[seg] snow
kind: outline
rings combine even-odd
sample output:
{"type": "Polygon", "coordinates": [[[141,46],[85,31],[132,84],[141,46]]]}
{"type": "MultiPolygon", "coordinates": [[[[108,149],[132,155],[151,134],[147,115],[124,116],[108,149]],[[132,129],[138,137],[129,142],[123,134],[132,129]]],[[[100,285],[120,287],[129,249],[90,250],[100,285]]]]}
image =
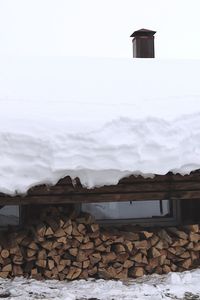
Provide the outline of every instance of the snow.
{"type": "Polygon", "coordinates": [[[92,279],[87,281],[83,280],[69,282],[47,281],[37,281],[33,279],[15,278],[14,280],[4,279],[0,279],[0,298],[6,298],[10,300],[18,299],[23,300],[35,299],[74,300],[130,300],[134,299],[145,300],[161,300],[165,299],[190,300],[200,299],[200,288],[199,284],[200,276],[200,271],[198,268],[197,270],[189,271],[182,273],[170,273],[167,275],[158,276],[160,275],[143,276],[145,277],[135,280],[121,281],[114,281],[96,280],[92,279]]]}
{"type": "Polygon", "coordinates": [[[0,167],[0,191],[12,195],[17,193],[24,194],[32,186],[43,183],[54,184],[62,177],[69,175],[73,178],[79,177],[84,186],[89,188],[109,184],[115,184],[122,178],[131,174],[141,174],[145,176],[152,176],[156,174],[165,174],[169,171],[187,174],[196,169],[200,168],[200,88],[199,79],[200,61],[194,60],[121,59],[86,58],[64,57],[0,57],[0,167]]]}

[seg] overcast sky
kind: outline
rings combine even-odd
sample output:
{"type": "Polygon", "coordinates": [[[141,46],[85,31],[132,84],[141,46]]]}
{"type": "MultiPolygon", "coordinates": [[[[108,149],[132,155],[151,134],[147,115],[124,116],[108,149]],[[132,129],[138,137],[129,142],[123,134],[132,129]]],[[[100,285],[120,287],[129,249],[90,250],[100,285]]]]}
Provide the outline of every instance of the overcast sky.
{"type": "Polygon", "coordinates": [[[156,57],[161,58],[200,58],[200,0],[0,0],[0,54],[23,55],[59,55],[113,57],[132,57],[132,45],[130,36],[135,29],[146,28],[157,31],[156,38],[156,57]]]}

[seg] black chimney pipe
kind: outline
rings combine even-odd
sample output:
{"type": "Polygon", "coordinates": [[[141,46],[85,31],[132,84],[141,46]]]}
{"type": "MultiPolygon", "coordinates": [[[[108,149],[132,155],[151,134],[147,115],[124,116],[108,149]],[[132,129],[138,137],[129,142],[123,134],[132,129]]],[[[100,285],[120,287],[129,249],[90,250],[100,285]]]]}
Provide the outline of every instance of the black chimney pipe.
{"type": "Polygon", "coordinates": [[[132,44],[133,42],[133,57],[136,58],[155,58],[154,39],[154,33],[155,35],[156,31],[154,31],[146,29],[141,29],[134,32],[133,33],[130,37],[133,37],[132,44]]]}

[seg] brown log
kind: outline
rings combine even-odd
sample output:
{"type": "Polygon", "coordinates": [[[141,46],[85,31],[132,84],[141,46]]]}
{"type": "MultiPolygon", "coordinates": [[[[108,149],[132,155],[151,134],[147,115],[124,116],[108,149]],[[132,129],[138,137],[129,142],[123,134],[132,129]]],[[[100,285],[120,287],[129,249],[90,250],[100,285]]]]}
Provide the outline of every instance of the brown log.
{"type": "Polygon", "coordinates": [[[138,253],[131,257],[129,258],[132,260],[138,263],[142,263],[143,258],[141,253],[139,251],[138,253]]]}
{"type": "Polygon", "coordinates": [[[46,268],[47,262],[48,261],[44,260],[41,259],[36,261],[36,265],[42,268],[46,268]]]}
{"type": "Polygon", "coordinates": [[[6,272],[0,271],[0,277],[4,279],[8,278],[9,274],[9,272],[6,272]]]}
{"type": "Polygon", "coordinates": [[[80,262],[73,261],[72,264],[72,266],[78,267],[78,268],[82,269],[83,264],[84,263],[80,262]]]}
{"type": "Polygon", "coordinates": [[[96,232],[89,232],[88,235],[90,239],[95,239],[99,237],[100,236],[100,232],[98,231],[94,231],[96,232]]]}
{"type": "Polygon", "coordinates": [[[48,264],[48,269],[51,270],[55,267],[55,265],[54,260],[50,259],[48,259],[47,266],[48,264]]]}
{"type": "Polygon", "coordinates": [[[184,230],[185,229],[190,232],[191,231],[197,233],[199,233],[200,229],[199,231],[199,224],[196,224],[192,225],[188,225],[184,226],[184,230]]]}
{"type": "Polygon", "coordinates": [[[183,268],[187,270],[190,269],[191,265],[192,265],[192,261],[191,258],[189,258],[185,260],[180,262],[179,265],[180,266],[183,268]]]}
{"type": "Polygon", "coordinates": [[[134,264],[134,262],[130,260],[126,260],[123,265],[123,267],[127,269],[131,268],[134,264]]]}
{"type": "Polygon", "coordinates": [[[141,267],[135,267],[133,270],[132,275],[131,273],[132,276],[137,278],[140,277],[144,276],[144,269],[141,267]]]}
{"type": "Polygon", "coordinates": [[[73,222],[72,225],[73,226],[72,233],[73,236],[80,236],[80,232],[78,231],[77,226],[75,222],[73,222]]]}
{"type": "Polygon", "coordinates": [[[59,256],[61,255],[56,255],[51,258],[54,260],[57,265],[60,264],[61,257],[59,256]]]}
{"type": "Polygon", "coordinates": [[[18,256],[19,255],[14,255],[12,259],[13,263],[17,265],[22,265],[24,260],[22,255],[18,256]]]}
{"type": "Polygon", "coordinates": [[[167,257],[165,254],[162,254],[159,258],[159,265],[162,265],[160,266],[164,265],[167,257]]]}
{"type": "Polygon", "coordinates": [[[58,238],[60,237],[64,237],[66,234],[66,233],[63,228],[59,228],[55,231],[54,236],[58,238]]]}
{"type": "Polygon", "coordinates": [[[200,242],[199,242],[195,244],[194,245],[193,250],[196,251],[200,251],[200,242]]]}
{"type": "Polygon", "coordinates": [[[92,232],[96,232],[99,231],[100,227],[99,229],[99,224],[96,224],[94,223],[90,225],[90,229],[91,227],[92,232]]]}
{"type": "Polygon", "coordinates": [[[36,229],[36,233],[38,237],[44,237],[45,235],[46,229],[46,225],[42,223],[41,223],[37,225],[36,229]]]}
{"type": "Polygon", "coordinates": [[[31,275],[32,277],[37,275],[38,273],[38,272],[37,268],[35,268],[31,270],[31,275]]]}
{"type": "Polygon", "coordinates": [[[149,259],[149,266],[153,269],[159,265],[159,257],[155,257],[157,258],[153,258],[149,259]]]}
{"type": "Polygon", "coordinates": [[[15,246],[9,249],[10,254],[13,255],[22,255],[20,248],[18,245],[15,246]]]}
{"type": "Polygon", "coordinates": [[[84,234],[86,233],[86,226],[84,224],[80,223],[81,224],[78,224],[77,228],[79,232],[79,233],[84,234]]]}
{"type": "Polygon", "coordinates": [[[153,232],[143,231],[141,231],[142,238],[143,237],[147,239],[151,238],[153,236],[153,232]]]}
{"type": "Polygon", "coordinates": [[[99,267],[98,270],[98,274],[100,278],[107,279],[111,279],[112,277],[112,273],[111,275],[110,270],[108,271],[103,267],[99,267]]]}
{"type": "MultiPolygon", "coordinates": [[[[122,271],[123,267],[123,263],[117,262],[115,262],[111,265],[116,269],[117,269],[121,268],[122,271]]],[[[125,264],[125,263],[124,262],[124,264],[125,264]]]]}
{"type": "Polygon", "coordinates": [[[86,243],[81,245],[80,248],[80,249],[85,250],[93,249],[94,247],[94,243],[92,242],[88,242],[86,243]]]}
{"type": "Polygon", "coordinates": [[[186,251],[180,255],[179,256],[179,257],[184,259],[189,258],[190,258],[190,252],[188,251],[186,251]]]}
{"type": "Polygon", "coordinates": [[[78,253],[78,248],[71,248],[70,247],[69,252],[71,255],[76,257],[78,253]]]}
{"type": "Polygon", "coordinates": [[[121,234],[124,238],[125,239],[131,241],[138,241],[140,240],[139,233],[131,232],[122,231],[118,233],[121,234]]]}
{"type": "Polygon", "coordinates": [[[178,256],[182,255],[185,251],[185,248],[183,247],[176,247],[174,248],[175,252],[174,254],[178,256]]]}
{"type": "Polygon", "coordinates": [[[148,244],[147,240],[144,240],[140,241],[134,242],[134,247],[137,249],[148,249],[149,248],[149,244],[148,244]]]}
{"type": "Polygon", "coordinates": [[[58,266],[57,264],[57,269],[59,273],[63,271],[65,268],[65,266],[60,264],[58,266]]]}
{"type": "Polygon", "coordinates": [[[90,276],[94,276],[97,272],[98,271],[97,266],[92,267],[94,268],[88,269],[88,275],[90,276]]]}
{"type": "Polygon", "coordinates": [[[156,249],[160,250],[165,249],[169,247],[168,243],[166,241],[160,240],[155,246],[156,249]]]}
{"type": "Polygon", "coordinates": [[[76,258],[76,261],[82,262],[88,259],[88,258],[93,252],[93,250],[80,250],[79,249],[78,254],[76,258]]]}
{"type": "Polygon", "coordinates": [[[172,247],[180,246],[181,247],[186,245],[187,243],[188,245],[188,240],[180,239],[176,240],[172,245],[172,247]]]}
{"type": "Polygon", "coordinates": [[[172,272],[173,270],[173,272],[177,271],[177,266],[176,265],[172,263],[170,266],[172,272]]]}
{"type": "Polygon", "coordinates": [[[173,234],[179,238],[187,240],[188,238],[188,233],[187,235],[184,231],[178,230],[178,229],[174,227],[170,227],[169,229],[168,227],[168,231],[173,234]]]}
{"type": "Polygon", "coordinates": [[[192,261],[194,261],[198,260],[200,255],[199,256],[199,252],[191,251],[190,250],[190,254],[192,261]]]}
{"type": "Polygon", "coordinates": [[[101,256],[100,253],[93,253],[93,254],[89,256],[89,259],[92,266],[96,264],[101,260],[101,256]]]}
{"type": "Polygon", "coordinates": [[[13,265],[12,268],[12,275],[17,276],[22,276],[23,274],[23,270],[20,265],[13,265]]]}
{"type": "Polygon", "coordinates": [[[81,243],[82,241],[83,243],[84,236],[82,235],[76,235],[75,238],[77,241],[81,243]]]}
{"type": "Polygon", "coordinates": [[[37,259],[40,260],[40,259],[45,260],[47,258],[47,254],[45,249],[40,250],[38,252],[37,259]]]}
{"type": "Polygon", "coordinates": [[[41,243],[42,248],[43,248],[50,251],[52,249],[53,243],[52,241],[45,241],[41,243]]]}
{"type": "Polygon", "coordinates": [[[44,235],[47,236],[53,236],[54,233],[51,227],[50,226],[48,227],[47,228],[44,235]]]}
{"type": "Polygon", "coordinates": [[[31,257],[34,256],[37,252],[37,250],[29,249],[28,247],[27,252],[27,257],[31,257]]]}
{"type": "Polygon", "coordinates": [[[1,252],[1,256],[3,259],[8,258],[10,254],[9,250],[5,249],[4,248],[1,252]]]}
{"type": "Polygon", "coordinates": [[[70,236],[72,235],[72,229],[73,229],[72,225],[70,225],[66,227],[63,227],[64,230],[67,235],[70,236]]]}
{"type": "Polygon", "coordinates": [[[125,252],[126,252],[126,250],[123,244],[115,244],[114,247],[114,252],[118,253],[125,252]]]}
{"type": "Polygon", "coordinates": [[[126,247],[128,252],[131,253],[133,249],[133,245],[131,241],[129,241],[125,240],[124,243],[126,247]]]}
{"type": "MultiPolygon", "coordinates": [[[[82,241],[84,244],[90,241],[90,239],[89,236],[87,235],[83,237],[83,240],[82,241]]],[[[102,243],[100,242],[100,243],[102,243]]],[[[101,240],[100,240],[101,241],[101,240]]],[[[95,241],[94,241],[95,242],[95,241]]]]}
{"type": "Polygon", "coordinates": [[[195,242],[195,243],[199,241],[200,239],[200,235],[194,232],[190,232],[189,235],[189,239],[191,242],[195,242]]]}
{"type": "Polygon", "coordinates": [[[172,239],[169,235],[166,230],[163,229],[158,232],[158,236],[163,240],[167,242],[167,243],[171,245],[172,243],[172,239]]]}
{"type": "Polygon", "coordinates": [[[69,271],[66,277],[68,280],[72,280],[78,278],[82,271],[81,269],[74,267],[70,267],[69,271]]]}
{"type": "Polygon", "coordinates": [[[115,261],[115,260],[117,257],[115,253],[113,252],[111,252],[105,255],[102,255],[102,262],[106,264],[111,263],[109,262],[115,261]]]}
{"type": "Polygon", "coordinates": [[[153,258],[159,257],[161,254],[155,247],[152,247],[151,250],[151,254],[153,258]]]}
{"type": "Polygon", "coordinates": [[[127,253],[121,253],[117,255],[116,260],[118,262],[124,263],[129,257],[129,254],[127,253]]]}
{"type": "Polygon", "coordinates": [[[157,235],[153,235],[149,240],[151,246],[155,246],[159,241],[159,237],[157,235]]]}
{"type": "Polygon", "coordinates": [[[80,275],[79,274],[79,279],[83,279],[87,280],[88,278],[88,273],[87,269],[84,269],[80,275]]]}
{"type": "Polygon", "coordinates": [[[106,251],[106,247],[102,244],[96,247],[96,249],[97,251],[104,252],[106,251]]]}
{"type": "Polygon", "coordinates": [[[12,264],[8,264],[4,266],[3,266],[1,270],[3,272],[11,272],[12,270],[12,264]]]}
{"type": "Polygon", "coordinates": [[[71,260],[67,259],[60,259],[59,263],[60,265],[64,265],[66,268],[66,266],[70,266],[71,264],[71,260]]]}
{"type": "Polygon", "coordinates": [[[66,236],[62,236],[64,237],[57,238],[57,241],[58,243],[67,244],[67,237],[66,236]]]}
{"type": "Polygon", "coordinates": [[[80,244],[80,242],[79,241],[75,239],[72,239],[68,241],[68,245],[69,243],[71,247],[75,248],[79,248],[80,244]]]}
{"type": "Polygon", "coordinates": [[[147,257],[144,255],[143,254],[142,263],[143,264],[147,265],[148,263],[147,257]]]}
{"type": "Polygon", "coordinates": [[[167,274],[167,273],[171,272],[171,268],[167,265],[165,265],[161,268],[163,269],[163,273],[167,274]]]}
{"type": "Polygon", "coordinates": [[[98,245],[102,244],[102,240],[99,238],[98,238],[94,240],[95,246],[100,246],[98,245]]]}
{"type": "MultiPolygon", "coordinates": [[[[91,262],[89,259],[84,261],[83,260],[82,267],[84,269],[88,268],[91,262]]],[[[91,257],[90,258],[91,260],[91,257]]]]}
{"type": "Polygon", "coordinates": [[[38,250],[39,248],[37,244],[33,241],[28,245],[28,247],[29,249],[38,250]]]}
{"type": "Polygon", "coordinates": [[[48,270],[44,270],[44,274],[45,278],[50,279],[52,278],[52,271],[48,270]]]}

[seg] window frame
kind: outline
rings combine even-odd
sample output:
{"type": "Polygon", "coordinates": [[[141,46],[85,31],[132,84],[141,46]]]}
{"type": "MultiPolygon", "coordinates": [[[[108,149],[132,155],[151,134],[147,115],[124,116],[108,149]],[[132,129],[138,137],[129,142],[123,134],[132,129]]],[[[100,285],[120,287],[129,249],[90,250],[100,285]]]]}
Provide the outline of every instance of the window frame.
{"type": "Polygon", "coordinates": [[[23,212],[22,205],[17,205],[9,204],[7,205],[3,205],[3,207],[6,206],[17,206],[19,210],[19,220],[18,224],[14,225],[10,224],[5,225],[1,225],[1,222],[0,225],[0,231],[8,230],[8,228],[21,228],[21,227],[23,223],[23,218],[24,214],[23,212]]]}
{"type": "MultiPolygon", "coordinates": [[[[144,227],[148,226],[152,227],[153,226],[175,226],[179,224],[180,224],[181,219],[180,208],[180,200],[162,199],[160,200],[167,200],[171,201],[171,204],[172,216],[166,217],[159,217],[161,216],[155,217],[140,218],[118,219],[104,219],[96,220],[97,223],[104,226],[120,226],[125,225],[144,226],[144,227]]],[[[77,211],[82,212],[82,203],[80,203],[78,208],[77,206],[77,211]]],[[[152,201],[152,199],[148,199],[150,200],[144,200],[147,201],[152,201]]],[[[134,200],[131,202],[139,202],[135,200],[134,200]]],[[[114,202],[116,201],[112,201],[110,202],[114,202]]]]}

